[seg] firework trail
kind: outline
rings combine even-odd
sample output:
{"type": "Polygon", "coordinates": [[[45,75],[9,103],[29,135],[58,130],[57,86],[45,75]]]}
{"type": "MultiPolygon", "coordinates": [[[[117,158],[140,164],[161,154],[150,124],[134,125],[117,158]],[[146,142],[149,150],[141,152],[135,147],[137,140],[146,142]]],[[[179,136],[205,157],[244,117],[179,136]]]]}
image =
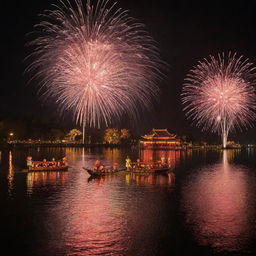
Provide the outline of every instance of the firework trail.
{"type": "Polygon", "coordinates": [[[156,100],[159,93],[157,83],[162,76],[160,69],[163,63],[160,59],[158,50],[154,41],[144,29],[144,25],[136,22],[133,18],[129,17],[126,11],[116,7],[116,3],[110,4],[108,0],[99,0],[94,7],[88,0],[86,4],[81,0],[76,0],[72,3],[66,0],[62,0],[59,5],[54,5],[55,10],[47,11],[41,16],[43,20],[35,27],[35,33],[39,33],[38,37],[30,42],[29,46],[34,47],[34,52],[27,57],[31,62],[26,70],[31,75],[31,79],[39,84],[39,90],[43,99],[51,98],[56,102],[62,114],[71,111],[77,123],[81,125],[95,126],[99,127],[103,123],[108,125],[114,120],[119,120],[123,116],[129,116],[133,121],[137,119],[141,110],[150,109],[152,101],[156,100]]]}
{"type": "Polygon", "coordinates": [[[256,117],[255,111],[256,107],[256,94],[254,86],[256,79],[256,73],[252,63],[248,62],[248,59],[243,59],[243,56],[238,57],[234,54],[229,53],[227,57],[223,54],[218,54],[217,58],[210,56],[209,60],[205,59],[197,64],[195,67],[191,69],[186,78],[182,91],[182,102],[185,106],[184,109],[188,117],[192,119],[195,124],[205,130],[209,129],[222,135],[223,148],[226,148],[227,138],[230,130],[236,128],[248,127],[256,117]]]}

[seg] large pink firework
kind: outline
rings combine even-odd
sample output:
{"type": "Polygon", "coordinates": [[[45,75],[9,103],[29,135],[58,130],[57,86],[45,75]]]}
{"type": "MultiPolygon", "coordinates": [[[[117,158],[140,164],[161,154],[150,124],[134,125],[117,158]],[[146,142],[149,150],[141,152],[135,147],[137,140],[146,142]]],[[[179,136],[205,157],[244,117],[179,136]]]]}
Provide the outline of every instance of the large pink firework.
{"type": "Polygon", "coordinates": [[[58,6],[54,5],[55,10],[46,11],[40,24],[34,27],[36,32],[40,35],[29,44],[35,48],[29,58],[31,62],[27,70],[32,76],[32,80],[38,83],[42,98],[51,98],[55,100],[62,113],[71,112],[80,125],[99,126],[103,123],[107,125],[123,116],[129,116],[132,120],[137,119],[140,110],[150,109],[153,100],[157,99],[159,91],[157,81],[162,75],[159,69],[162,65],[156,45],[152,38],[146,33],[144,26],[128,16],[128,12],[116,7],[116,3],[112,4],[107,0],[99,0],[94,7],[89,0],[85,3],[81,0],[75,0],[72,4],[67,0],[63,0],[58,6]]]}
{"type": "Polygon", "coordinates": [[[242,56],[238,57],[234,54],[229,53],[226,57],[224,53],[217,56],[219,57],[210,56],[209,60],[205,59],[192,68],[186,77],[182,92],[182,102],[185,106],[184,109],[188,117],[192,119],[197,125],[205,130],[210,129],[214,132],[221,134],[224,149],[225,149],[229,132],[236,127],[241,128],[250,126],[256,117],[255,111],[256,107],[256,95],[254,86],[256,79],[255,66],[242,56]]]}

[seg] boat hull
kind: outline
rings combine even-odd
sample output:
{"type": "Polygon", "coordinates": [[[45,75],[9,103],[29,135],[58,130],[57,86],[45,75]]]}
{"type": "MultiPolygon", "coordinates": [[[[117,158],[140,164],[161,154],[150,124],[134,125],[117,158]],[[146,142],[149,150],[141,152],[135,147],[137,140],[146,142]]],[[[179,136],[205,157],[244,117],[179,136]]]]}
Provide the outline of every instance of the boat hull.
{"type": "Polygon", "coordinates": [[[152,174],[165,173],[172,170],[170,169],[172,168],[133,168],[129,170],[126,172],[135,173],[141,173],[152,174]]]}
{"type": "Polygon", "coordinates": [[[61,166],[59,167],[43,167],[29,168],[28,171],[31,172],[37,172],[52,171],[68,171],[68,166],[61,166]]]}
{"type": "Polygon", "coordinates": [[[124,173],[125,174],[133,173],[142,174],[158,174],[165,173],[172,170],[170,169],[172,168],[150,168],[152,169],[144,168],[136,168],[128,169],[126,168],[120,169],[116,171],[105,172],[95,171],[91,169],[83,167],[83,169],[87,171],[90,176],[95,177],[105,176],[107,175],[124,173]]]}
{"type": "Polygon", "coordinates": [[[83,167],[83,169],[87,171],[89,175],[96,177],[109,175],[113,174],[124,173],[126,172],[126,168],[120,169],[114,171],[104,172],[99,171],[95,171],[91,169],[83,167]]]}

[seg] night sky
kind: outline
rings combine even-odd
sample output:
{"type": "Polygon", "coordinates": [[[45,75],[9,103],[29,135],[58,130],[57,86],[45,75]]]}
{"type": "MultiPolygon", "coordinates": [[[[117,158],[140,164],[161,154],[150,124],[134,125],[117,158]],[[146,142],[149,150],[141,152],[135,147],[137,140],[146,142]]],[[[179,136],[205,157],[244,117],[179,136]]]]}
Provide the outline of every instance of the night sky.
{"type": "MultiPolygon", "coordinates": [[[[169,69],[166,73],[166,77],[160,85],[162,93],[159,103],[155,107],[155,113],[149,118],[144,117],[139,125],[138,131],[143,133],[155,128],[167,128],[172,132],[182,135],[192,135],[196,137],[207,138],[216,138],[208,132],[203,133],[197,128],[191,126],[191,122],[187,120],[182,109],[180,98],[181,88],[187,73],[199,60],[211,54],[215,55],[220,52],[233,51],[248,58],[256,64],[256,1],[242,1],[229,3],[225,1],[206,1],[196,5],[194,1],[166,1],[160,0],[156,1],[138,0],[120,0],[118,6],[129,10],[130,15],[146,25],[147,32],[157,41],[161,53],[162,59],[168,63],[169,69]]],[[[35,1],[6,1],[1,7],[1,56],[1,72],[0,116],[11,115],[17,116],[32,115],[56,119],[53,106],[42,105],[37,96],[35,86],[26,85],[28,78],[23,75],[26,65],[23,61],[29,50],[24,46],[28,39],[27,34],[33,30],[33,25],[37,24],[40,20],[37,15],[50,7],[54,0],[39,0],[35,1]]],[[[256,139],[256,128],[244,132],[238,131],[230,137],[246,142],[252,139],[256,139]]]]}

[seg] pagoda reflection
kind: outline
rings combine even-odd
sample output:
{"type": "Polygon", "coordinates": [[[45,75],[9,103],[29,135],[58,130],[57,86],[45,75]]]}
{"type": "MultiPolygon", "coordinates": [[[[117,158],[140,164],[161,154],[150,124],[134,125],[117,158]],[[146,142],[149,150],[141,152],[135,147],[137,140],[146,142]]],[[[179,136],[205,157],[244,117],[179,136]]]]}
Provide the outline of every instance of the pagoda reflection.
{"type": "Polygon", "coordinates": [[[125,175],[125,181],[127,185],[129,185],[135,183],[138,185],[150,185],[148,186],[155,185],[165,185],[174,186],[175,182],[175,175],[173,172],[169,172],[165,174],[159,174],[161,175],[156,174],[152,174],[144,175],[133,173],[129,173],[125,175]]]}
{"type": "Polygon", "coordinates": [[[170,159],[171,167],[173,168],[177,167],[177,166],[180,162],[181,155],[181,151],[179,150],[157,150],[143,149],[145,150],[140,150],[140,160],[143,162],[150,162],[159,161],[163,155],[167,161],[167,159],[170,159]]]}

